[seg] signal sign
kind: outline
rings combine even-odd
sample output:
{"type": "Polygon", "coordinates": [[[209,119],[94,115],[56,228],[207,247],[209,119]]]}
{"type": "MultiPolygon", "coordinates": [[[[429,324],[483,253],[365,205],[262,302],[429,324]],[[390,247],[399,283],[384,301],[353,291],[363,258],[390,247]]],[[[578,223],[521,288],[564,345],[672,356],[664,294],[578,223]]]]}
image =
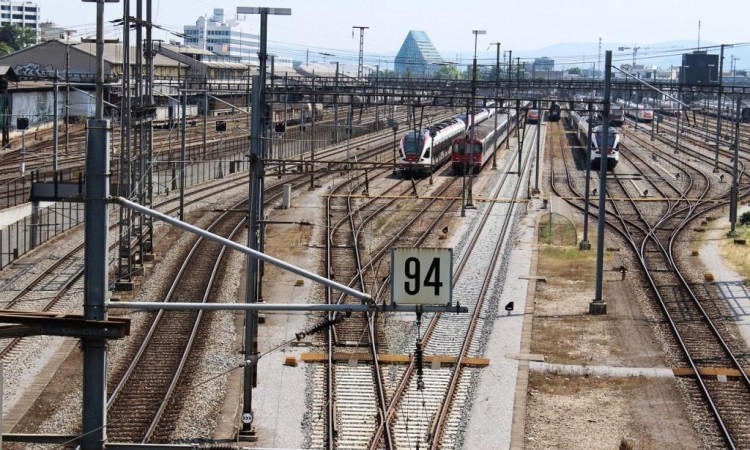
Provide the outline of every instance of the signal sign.
{"type": "Polygon", "coordinates": [[[392,302],[399,304],[430,305],[450,305],[452,297],[452,249],[442,248],[397,248],[392,250],[392,261],[391,265],[392,277],[392,302]]]}

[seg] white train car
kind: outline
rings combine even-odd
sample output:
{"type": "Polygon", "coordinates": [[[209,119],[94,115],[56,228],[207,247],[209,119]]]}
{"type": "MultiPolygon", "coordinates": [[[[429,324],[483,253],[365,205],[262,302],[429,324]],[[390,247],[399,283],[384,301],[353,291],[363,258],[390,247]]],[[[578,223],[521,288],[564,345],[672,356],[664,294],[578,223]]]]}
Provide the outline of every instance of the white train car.
{"type": "MultiPolygon", "coordinates": [[[[603,130],[601,124],[592,124],[591,137],[591,167],[598,170],[601,163],[603,143],[603,130]]],[[[606,145],[607,163],[607,169],[610,171],[616,167],[619,161],[619,147],[621,136],[619,131],[613,127],[609,127],[608,132],[608,145],[606,145]]],[[[581,115],[574,111],[570,111],[571,122],[579,142],[588,147],[588,117],[581,115]]]]}
{"type": "Polygon", "coordinates": [[[400,141],[398,164],[403,173],[413,175],[426,175],[431,173],[449,159],[451,152],[450,145],[454,137],[465,131],[466,124],[460,116],[448,119],[421,130],[414,129],[406,132],[400,141]]]}

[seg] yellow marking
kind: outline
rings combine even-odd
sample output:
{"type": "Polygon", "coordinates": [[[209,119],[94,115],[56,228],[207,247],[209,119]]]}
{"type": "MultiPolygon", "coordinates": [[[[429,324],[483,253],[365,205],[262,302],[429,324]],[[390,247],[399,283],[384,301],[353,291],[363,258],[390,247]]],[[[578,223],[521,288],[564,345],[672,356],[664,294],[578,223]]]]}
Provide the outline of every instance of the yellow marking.
{"type": "MultiPolygon", "coordinates": [[[[353,360],[360,361],[372,361],[372,356],[369,354],[339,352],[335,352],[333,360],[337,362],[348,362],[353,360]]],[[[424,355],[424,362],[429,365],[454,365],[456,361],[456,357],[443,355],[424,355]]],[[[380,363],[403,364],[407,364],[411,362],[412,356],[401,354],[397,355],[393,354],[380,354],[378,360],[380,363]]],[[[310,353],[301,353],[301,361],[310,363],[327,361],[328,357],[328,353],[312,352],[310,353]]],[[[488,358],[484,358],[468,357],[463,360],[463,365],[474,367],[481,367],[488,366],[490,362],[488,358]]]]}

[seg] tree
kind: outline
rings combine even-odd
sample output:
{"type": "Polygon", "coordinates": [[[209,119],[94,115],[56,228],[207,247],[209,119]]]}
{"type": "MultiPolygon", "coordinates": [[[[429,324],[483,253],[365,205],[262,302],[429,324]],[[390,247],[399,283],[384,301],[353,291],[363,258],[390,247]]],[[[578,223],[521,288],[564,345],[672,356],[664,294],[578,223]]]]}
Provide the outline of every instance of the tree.
{"type": "Polygon", "coordinates": [[[568,69],[567,74],[581,75],[582,71],[581,68],[577,67],[573,67],[573,68],[568,69]]]}
{"type": "Polygon", "coordinates": [[[0,55],[4,55],[21,49],[36,42],[36,33],[34,29],[13,25],[7,24],[0,27],[0,55]]]}
{"type": "Polygon", "coordinates": [[[459,70],[455,66],[445,64],[447,65],[441,65],[435,73],[435,77],[441,79],[458,79],[462,78],[459,70]]]}

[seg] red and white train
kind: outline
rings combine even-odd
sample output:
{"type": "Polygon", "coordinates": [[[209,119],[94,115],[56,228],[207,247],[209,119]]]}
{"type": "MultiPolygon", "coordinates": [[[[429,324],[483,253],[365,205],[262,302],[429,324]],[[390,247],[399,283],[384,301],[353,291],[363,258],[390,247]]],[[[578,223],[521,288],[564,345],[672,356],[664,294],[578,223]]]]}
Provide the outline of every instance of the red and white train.
{"type": "Polygon", "coordinates": [[[451,157],[451,144],[454,138],[469,130],[472,123],[481,123],[494,115],[494,108],[488,107],[475,110],[468,115],[461,115],[439,122],[421,130],[414,129],[406,132],[400,142],[400,152],[398,162],[398,166],[404,174],[414,175],[428,175],[444,164],[451,157]]]}
{"type": "Polygon", "coordinates": [[[453,139],[451,158],[452,169],[455,174],[462,174],[473,171],[478,172],[492,156],[498,146],[516,126],[516,111],[511,109],[508,113],[498,113],[496,120],[486,120],[475,127],[473,131],[468,131],[461,136],[453,139]]]}
{"type": "Polygon", "coordinates": [[[639,122],[649,123],[653,121],[654,117],[653,108],[649,105],[631,102],[627,102],[621,99],[617,99],[615,104],[622,106],[625,111],[625,114],[630,117],[639,122]]]}

